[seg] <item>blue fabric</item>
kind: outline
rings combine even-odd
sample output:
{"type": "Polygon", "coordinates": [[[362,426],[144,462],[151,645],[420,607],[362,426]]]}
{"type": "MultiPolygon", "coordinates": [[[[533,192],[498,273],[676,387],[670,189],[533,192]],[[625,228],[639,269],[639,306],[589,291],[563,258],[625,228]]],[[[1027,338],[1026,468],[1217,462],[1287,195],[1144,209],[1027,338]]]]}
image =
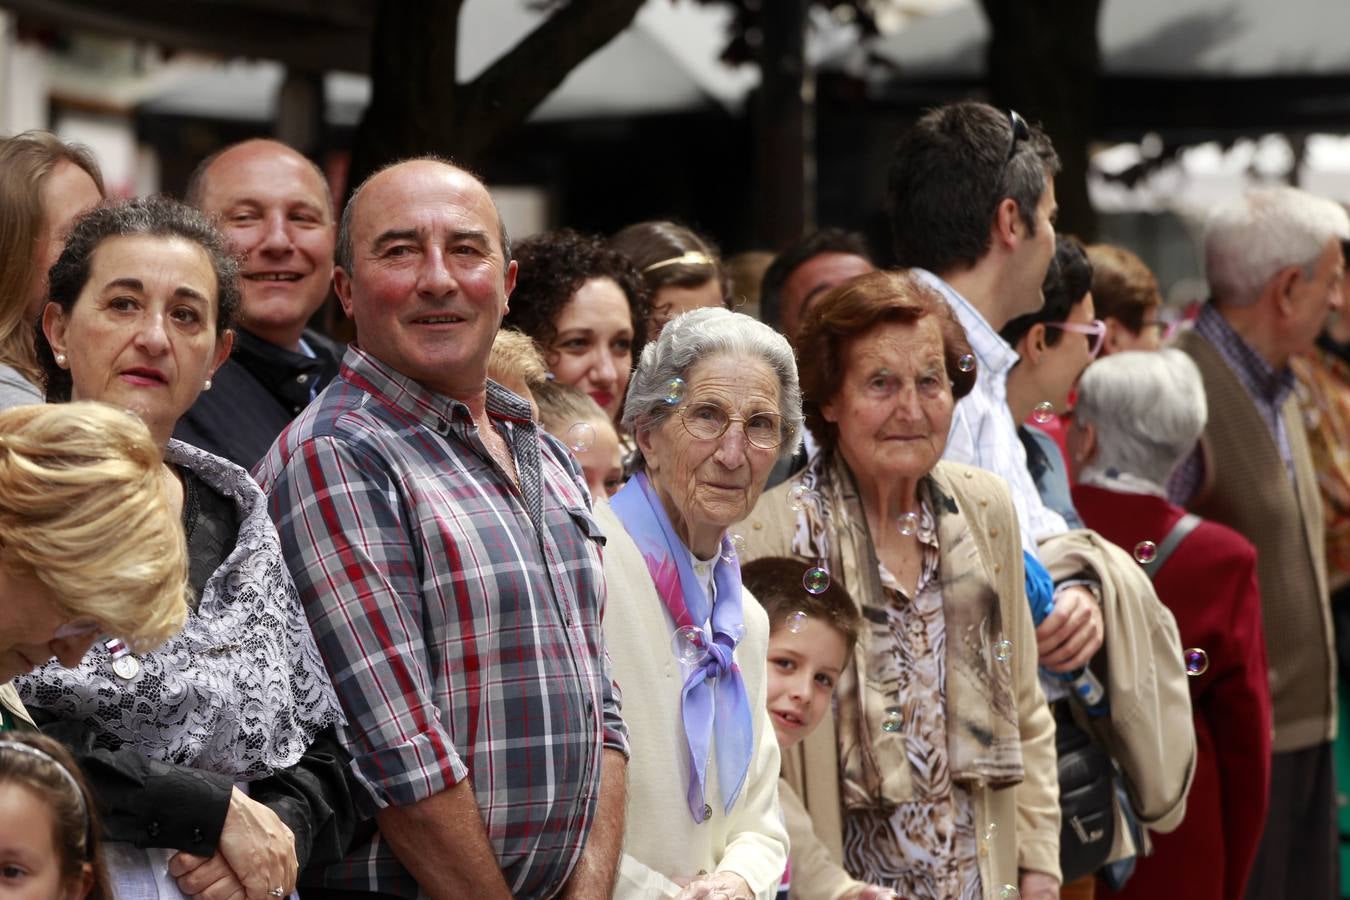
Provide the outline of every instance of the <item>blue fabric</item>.
{"type": "Polygon", "coordinates": [[[1025,588],[1034,624],[1038,627],[1054,608],[1054,583],[1049,573],[1035,556],[1023,550],[1025,571],[1025,588]]]}
{"type": "Polygon", "coordinates": [[[693,569],[690,552],[680,540],[645,472],[638,472],[609,502],[642,554],[658,592],[677,629],[692,626],[704,632],[706,650],[701,659],[686,667],[687,673],[682,690],[682,720],[691,763],[687,800],[695,823],[704,821],[707,764],[715,734],[716,754],[725,812],[729,814],[746,781],[753,751],[753,718],[744,681],[733,654],[744,633],[740,564],[725,534],[714,569],[715,601],[711,602],[693,569]],[[707,626],[711,625],[712,641],[706,640],[707,626]]]}

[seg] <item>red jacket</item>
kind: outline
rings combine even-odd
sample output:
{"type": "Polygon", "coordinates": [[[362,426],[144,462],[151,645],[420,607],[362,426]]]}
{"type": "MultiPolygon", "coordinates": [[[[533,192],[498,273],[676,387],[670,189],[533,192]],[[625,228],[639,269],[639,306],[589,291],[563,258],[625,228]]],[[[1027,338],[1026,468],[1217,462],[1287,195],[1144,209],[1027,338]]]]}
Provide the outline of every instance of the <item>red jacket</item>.
{"type": "MultiPolygon", "coordinates": [[[[1205,521],[1193,530],[1158,571],[1154,583],[1159,598],[1175,616],[1184,648],[1201,648],[1208,654],[1208,670],[1189,680],[1198,750],[1196,771],[1183,823],[1171,834],[1152,835],[1154,854],[1139,861],[1134,874],[1122,892],[1112,892],[1099,883],[1102,896],[1156,900],[1163,897],[1183,897],[1189,900],[1241,900],[1263,827],[1269,795],[1272,719],[1255,550],[1243,536],[1221,524],[1205,521]]],[[[1072,489],[1074,503],[1086,524],[1127,551],[1145,539],[1159,545],[1185,511],[1162,498],[1079,485],[1072,489]]]]}

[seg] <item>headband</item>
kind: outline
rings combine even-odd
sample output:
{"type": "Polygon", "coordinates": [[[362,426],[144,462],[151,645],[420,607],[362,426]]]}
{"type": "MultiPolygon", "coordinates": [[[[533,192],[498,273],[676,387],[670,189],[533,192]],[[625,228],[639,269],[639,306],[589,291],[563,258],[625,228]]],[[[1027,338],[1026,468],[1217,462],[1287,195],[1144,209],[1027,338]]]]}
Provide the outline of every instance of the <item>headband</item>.
{"type": "Polygon", "coordinates": [[[642,269],[643,274],[672,265],[700,265],[712,267],[714,263],[713,259],[706,254],[698,251],[688,251],[679,256],[662,260],[649,265],[642,269]]]}
{"type": "Polygon", "coordinates": [[[85,802],[84,792],[67,767],[54,757],[42,750],[29,744],[7,739],[0,739],[0,751],[9,750],[35,758],[49,763],[57,769],[73,791],[77,797],[84,820],[86,835],[88,832],[89,817],[85,802]]]}

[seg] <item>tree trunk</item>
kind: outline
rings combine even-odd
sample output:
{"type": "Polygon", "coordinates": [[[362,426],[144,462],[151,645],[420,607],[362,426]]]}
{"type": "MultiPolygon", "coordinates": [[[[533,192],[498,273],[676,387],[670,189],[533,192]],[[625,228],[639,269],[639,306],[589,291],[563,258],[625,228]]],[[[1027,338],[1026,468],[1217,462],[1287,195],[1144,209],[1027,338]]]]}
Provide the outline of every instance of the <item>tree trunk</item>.
{"type": "Polygon", "coordinates": [[[814,217],[814,179],[807,176],[814,169],[814,84],[805,59],[804,42],[809,0],[776,0],[764,6],[762,40],[758,53],[762,82],[754,97],[753,116],[754,152],[754,208],[752,214],[752,230],[756,246],[777,251],[802,234],[814,217]]]}
{"type": "Polygon", "coordinates": [[[1100,54],[1097,31],[1101,0],[980,0],[991,28],[987,67],[991,101],[1002,108],[1014,108],[1030,121],[1038,122],[1051,137],[1063,167],[1055,182],[1060,213],[1058,229],[1089,241],[1097,236],[1097,219],[1087,194],[1088,145],[1096,131],[1100,70],[1100,54]]]}
{"type": "Polygon", "coordinates": [[[371,99],[356,133],[347,193],[379,167],[403,157],[434,153],[473,169],[499,138],[523,122],[572,69],[630,25],[643,0],[570,0],[468,84],[456,81],[459,12],[464,0],[381,0],[372,33],[371,99]]]}

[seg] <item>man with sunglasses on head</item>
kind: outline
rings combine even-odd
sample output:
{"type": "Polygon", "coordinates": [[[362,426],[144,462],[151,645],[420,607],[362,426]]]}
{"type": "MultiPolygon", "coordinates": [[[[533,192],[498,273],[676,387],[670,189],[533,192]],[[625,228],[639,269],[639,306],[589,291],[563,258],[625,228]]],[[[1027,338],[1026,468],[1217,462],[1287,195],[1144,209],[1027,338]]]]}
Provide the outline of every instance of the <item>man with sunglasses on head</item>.
{"type": "MultiPolygon", "coordinates": [[[[1065,700],[1071,693],[1064,678],[1080,678],[1106,639],[1103,612],[1135,614],[1158,633],[1176,635],[1176,626],[1135,564],[1092,532],[1072,530],[1064,518],[1043,502],[1027,466],[1027,456],[1010,406],[1009,376],[1020,356],[1000,333],[1013,319],[1040,311],[1045,301],[1041,288],[1055,254],[1056,201],[1053,180],[1060,163],[1047,135],[1017,114],[976,102],[959,102],[926,113],[896,144],[888,173],[888,201],[894,251],[899,264],[913,268],[947,300],[966,331],[978,373],[975,388],[956,405],[944,458],[991,470],[1008,481],[1018,516],[1042,674],[1041,685],[1050,701],[1065,700]]],[[[1163,829],[1181,819],[1195,741],[1181,733],[1165,750],[1176,762],[1166,763],[1160,747],[1132,747],[1136,762],[1159,772],[1148,784],[1136,784],[1144,818],[1163,829]]],[[[1061,847],[1021,846],[1022,898],[1059,898],[1061,847]]],[[[1147,715],[1164,688],[1114,695],[1107,686],[1112,717],[1141,719],[1144,731],[1156,735],[1169,723],[1147,715]]],[[[1180,703],[1188,730],[1190,710],[1179,658],[1158,661],[1158,686],[1180,679],[1180,703]]],[[[1113,665],[1128,650],[1138,666],[1153,667],[1143,640],[1112,650],[1113,665]]],[[[1072,896],[1091,896],[1091,880],[1085,880],[1085,891],[1072,896]]],[[[1057,317],[1069,332],[1078,325],[1057,317]]]]}

